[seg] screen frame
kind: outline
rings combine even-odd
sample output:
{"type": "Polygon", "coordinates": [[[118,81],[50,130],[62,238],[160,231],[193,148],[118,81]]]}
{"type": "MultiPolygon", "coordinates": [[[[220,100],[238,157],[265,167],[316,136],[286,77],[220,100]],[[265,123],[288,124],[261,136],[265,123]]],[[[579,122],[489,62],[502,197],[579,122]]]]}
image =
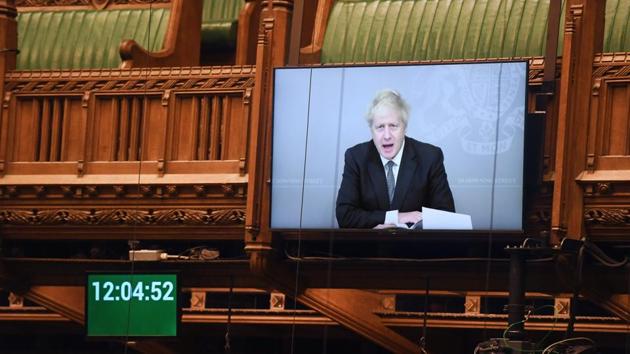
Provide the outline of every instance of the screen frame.
{"type": "MultiPolygon", "coordinates": [[[[521,199],[521,229],[499,229],[490,227],[481,229],[472,229],[476,231],[503,234],[525,234],[526,208],[528,198],[527,194],[527,177],[531,172],[532,166],[528,166],[527,162],[529,158],[527,154],[527,148],[533,141],[532,137],[527,134],[530,123],[528,117],[530,85],[529,81],[530,60],[523,58],[513,59],[499,59],[487,60],[453,60],[449,61],[387,62],[361,63],[355,64],[349,63],[327,64],[320,64],[297,66],[274,67],[272,74],[271,115],[271,138],[270,170],[269,174],[271,183],[269,185],[269,213],[267,222],[269,223],[271,232],[286,232],[292,230],[345,230],[341,228],[308,228],[298,227],[294,228],[278,227],[272,227],[273,173],[273,160],[275,144],[274,140],[276,104],[276,86],[277,72],[296,69],[317,69],[383,67],[418,66],[433,66],[491,64],[518,63],[524,63],[526,73],[524,89],[523,132],[522,170],[521,199]]],[[[443,230],[455,234],[467,234],[472,230],[443,230]]],[[[433,233],[440,230],[415,230],[407,232],[419,233],[433,233]]],[[[496,189],[496,178],[492,187],[496,189]]],[[[352,229],[356,230],[372,230],[370,229],[352,229]]]]}
{"type": "Polygon", "coordinates": [[[122,339],[126,340],[131,339],[144,339],[169,341],[176,340],[182,332],[182,305],[183,303],[181,293],[182,288],[181,283],[181,271],[177,270],[163,270],[149,271],[145,270],[139,271],[102,271],[86,271],[84,275],[84,282],[85,286],[84,295],[84,337],[88,340],[118,340],[122,339]],[[172,336],[160,336],[132,335],[133,334],[123,335],[99,336],[89,335],[88,330],[89,317],[88,312],[88,297],[89,275],[127,275],[131,276],[138,275],[174,275],[177,283],[175,291],[177,295],[176,306],[176,334],[172,336]]]}

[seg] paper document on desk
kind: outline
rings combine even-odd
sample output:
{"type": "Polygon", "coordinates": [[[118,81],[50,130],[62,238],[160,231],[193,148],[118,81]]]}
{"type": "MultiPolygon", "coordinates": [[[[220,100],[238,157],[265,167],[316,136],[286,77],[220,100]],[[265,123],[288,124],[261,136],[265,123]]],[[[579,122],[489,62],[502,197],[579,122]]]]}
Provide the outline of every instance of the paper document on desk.
{"type": "Polygon", "coordinates": [[[456,230],[472,230],[472,224],[470,215],[465,214],[461,214],[435,209],[424,207],[422,207],[422,215],[423,229],[428,230],[432,229],[437,230],[441,229],[456,230]]]}

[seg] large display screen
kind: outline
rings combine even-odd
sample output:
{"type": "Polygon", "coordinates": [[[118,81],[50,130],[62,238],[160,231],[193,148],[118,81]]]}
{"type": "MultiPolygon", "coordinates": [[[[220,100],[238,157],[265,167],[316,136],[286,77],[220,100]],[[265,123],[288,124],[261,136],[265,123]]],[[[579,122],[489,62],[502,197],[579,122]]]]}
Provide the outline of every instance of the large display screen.
{"type": "MultiPolygon", "coordinates": [[[[371,149],[369,143],[375,139],[374,131],[366,118],[378,95],[385,91],[400,96],[408,108],[408,122],[404,131],[406,146],[430,146],[416,151],[418,171],[443,157],[443,168],[454,204],[454,212],[469,216],[473,230],[522,230],[523,214],[524,121],[526,110],[527,62],[497,62],[460,64],[279,68],[275,70],[274,81],[271,227],[276,228],[339,228],[338,199],[344,177],[358,200],[369,204],[371,192],[383,199],[387,192],[368,190],[385,186],[385,172],[378,172],[380,182],[369,183],[378,179],[364,174],[376,171],[365,168],[361,150],[371,149]],[[349,157],[353,166],[346,166],[349,157]]],[[[436,183],[423,181],[421,176],[413,175],[408,182],[412,188],[417,183],[427,183],[414,192],[426,200],[436,183]]],[[[401,192],[396,198],[405,198],[414,193],[401,192]]],[[[402,170],[409,154],[403,153],[402,170]]],[[[424,175],[437,173],[432,166],[424,175]]]]}
{"type": "Polygon", "coordinates": [[[95,273],[87,275],[86,294],[86,332],[89,337],[166,337],[177,336],[179,319],[178,290],[177,274],[116,274],[95,273]]]}

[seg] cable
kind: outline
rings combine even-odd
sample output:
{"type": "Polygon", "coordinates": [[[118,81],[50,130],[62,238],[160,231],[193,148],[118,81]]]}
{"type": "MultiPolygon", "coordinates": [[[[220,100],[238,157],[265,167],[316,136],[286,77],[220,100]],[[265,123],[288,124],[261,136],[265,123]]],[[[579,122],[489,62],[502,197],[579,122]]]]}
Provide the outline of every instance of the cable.
{"type": "Polygon", "coordinates": [[[628,258],[624,256],[624,259],[620,261],[616,261],[604,253],[604,251],[595,244],[587,240],[584,240],[583,246],[587,248],[585,249],[597,260],[604,265],[608,267],[614,268],[618,268],[624,266],[628,263],[628,258]]]}
{"type": "MultiPolygon", "coordinates": [[[[485,285],[484,289],[486,294],[484,298],[484,304],[485,308],[488,308],[488,296],[487,296],[489,287],[492,257],[492,248],[494,228],[494,208],[496,184],[497,164],[497,159],[498,147],[501,110],[501,83],[503,64],[499,63],[499,70],[497,82],[497,108],[495,129],[493,162],[492,175],[492,181],[490,197],[490,222],[488,236],[487,261],[486,270],[485,285]]],[[[487,335],[487,321],[484,319],[483,334],[485,338],[487,335]]]]}
{"type": "MultiPolygon", "coordinates": [[[[342,125],[343,99],[343,95],[345,84],[345,68],[342,68],[341,81],[340,79],[339,91],[340,103],[338,111],[338,116],[336,146],[336,151],[339,151],[341,142],[341,137],[342,125]]],[[[335,234],[333,231],[329,239],[328,250],[326,254],[328,258],[327,267],[327,278],[326,282],[327,286],[326,290],[330,289],[332,281],[332,260],[335,238],[335,234]]],[[[329,326],[324,326],[323,330],[322,347],[322,354],[327,354],[328,350],[328,336],[329,326]]],[[[340,175],[338,170],[340,154],[336,154],[335,167],[335,176],[340,175]]],[[[333,212],[331,215],[331,225],[335,225],[336,219],[333,212]]],[[[329,296],[329,292],[327,291],[326,296],[326,301],[330,301],[329,296]]],[[[333,189],[333,200],[336,200],[335,192],[333,189]]]]}
{"type": "Polygon", "coordinates": [[[232,283],[234,282],[233,277],[230,277],[230,287],[228,297],[228,310],[226,328],[224,349],[225,353],[230,353],[231,351],[231,345],[230,338],[231,330],[232,308],[232,301],[234,284],[232,283]]]}
{"type": "MultiPolygon", "coordinates": [[[[309,93],[307,105],[308,108],[307,113],[306,121],[305,142],[303,163],[302,170],[301,197],[300,210],[300,216],[298,234],[298,257],[301,253],[302,229],[303,224],[304,202],[306,175],[307,158],[308,150],[308,143],[311,107],[311,100],[313,73],[313,69],[310,69],[309,74],[309,93]]],[[[294,289],[294,293],[293,297],[294,301],[294,311],[297,309],[297,298],[299,286],[300,266],[299,258],[296,265],[294,289]]],[[[295,347],[296,316],[295,311],[291,328],[291,354],[293,354],[295,347]]]]}
{"type": "MultiPolygon", "coordinates": [[[[139,130],[141,134],[138,140],[137,154],[138,162],[137,187],[138,194],[141,195],[141,183],[143,151],[142,146],[143,148],[146,125],[142,116],[146,113],[143,108],[142,110],[139,130]]],[[[153,8],[153,0],[149,1],[149,16],[147,24],[147,47],[150,51],[152,22],[153,8]]],[[[127,335],[125,339],[124,354],[128,354],[129,340],[129,329],[131,318],[131,302],[128,302],[127,325],[127,335]]],[[[139,242],[137,239],[138,223],[134,221],[131,234],[133,239],[129,242],[133,249],[139,242]]],[[[135,257],[131,259],[130,274],[132,279],[135,272],[135,264],[136,262],[135,257]]],[[[136,212],[138,212],[140,207],[140,198],[137,199],[134,207],[136,212]]],[[[147,87],[145,84],[143,103],[146,102],[147,92],[147,87]]],[[[146,71],[145,77],[148,82],[149,76],[149,70],[146,71]]]]}
{"type": "Polygon", "coordinates": [[[576,277],[572,296],[570,301],[569,320],[565,334],[565,338],[570,337],[573,333],[576,313],[577,301],[582,283],[583,275],[584,253],[586,248],[584,243],[578,250],[576,262],[576,277]]]}
{"type": "Polygon", "coordinates": [[[578,341],[582,341],[587,342],[592,345],[597,346],[595,342],[589,338],[585,337],[578,337],[574,338],[571,338],[562,340],[554,343],[545,348],[542,352],[542,354],[552,353],[549,350],[553,349],[556,346],[567,343],[578,341]]]}
{"type": "MultiPolygon", "coordinates": [[[[538,311],[546,308],[550,308],[555,309],[554,305],[543,305],[531,310],[525,315],[525,319],[512,324],[507,327],[504,331],[502,335],[502,339],[507,339],[506,335],[511,328],[517,325],[526,323],[529,319],[532,314],[538,311]]],[[[539,342],[535,347],[539,347],[547,338],[551,334],[555,328],[558,318],[554,316],[554,323],[552,327],[546,334],[539,342]]],[[[524,350],[508,346],[510,349],[518,352],[527,353],[537,353],[542,351],[540,350],[524,350]]]]}
{"type": "MultiPolygon", "coordinates": [[[[296,261],[366,261],[373,262],[378,261],[407,263],[411,262],[416,263],[447,262],[480,262],[489,260],[495,262],[509,262],[509,259],[499,258],[490,259],[478,257],[474,258],[424,258],[426,259],[418,258],[398,258],[376,257],[303,257],[291,255],[285,247],[285,255],[289,260],[296,261]]],[[[552,257],[548,257],[546,258],[541,258],[527,261],[528,263],[549,262],[556,260],[552,257]]]]}
{"type": "Polygon", "coordinates": [[[429,277],[425,277],[425,283],[424,306],[423,323],[422,332],[422,336],[420,340],[420,348],[424,354],[425,352],[426,354],[427,332],[428,307],[429,291],[429,286],[430,282],[429,277]]]}

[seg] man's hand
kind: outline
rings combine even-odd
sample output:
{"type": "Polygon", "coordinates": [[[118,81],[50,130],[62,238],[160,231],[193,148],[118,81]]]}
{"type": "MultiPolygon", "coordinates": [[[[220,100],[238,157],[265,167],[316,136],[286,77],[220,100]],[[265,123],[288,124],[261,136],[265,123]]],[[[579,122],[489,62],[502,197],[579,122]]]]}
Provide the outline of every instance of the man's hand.
{"type": "Polygon", "coordinates": [[[409,224],[407,223],[415,224],[420,221],[422,220],[422,213],[419,211],[414,211],[410,212],[406,212],[398,213],[398,222],[401,224],[409,224]]]}
{"type": "Polygon", "coordinates": [[[391,228],[395,228],[398,226],[395,224],[380,224],[376,226],[372,229],[384,229],[391,228]]]}

